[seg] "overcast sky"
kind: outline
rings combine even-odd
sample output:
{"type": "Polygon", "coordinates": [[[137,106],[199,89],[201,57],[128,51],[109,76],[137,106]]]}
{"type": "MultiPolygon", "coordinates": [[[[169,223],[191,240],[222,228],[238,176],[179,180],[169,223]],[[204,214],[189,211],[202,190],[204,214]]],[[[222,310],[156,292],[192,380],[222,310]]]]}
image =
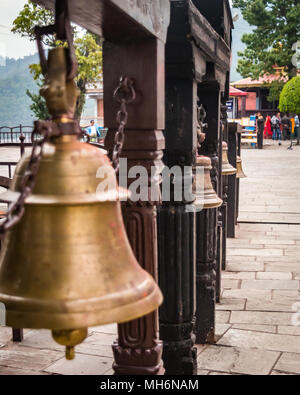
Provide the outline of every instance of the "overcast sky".
{"type": "Polygon", "coordinates": [[[16,18],[26,2],[26,0],[0,0],[0,56],[6,56],[12,58],[18,58],[23,57],[27,55],[33,54],[37,52],[36,43],[28,40],[16,34],[13,34],[9,31],[12,27],[13,20],[16,18]]]}

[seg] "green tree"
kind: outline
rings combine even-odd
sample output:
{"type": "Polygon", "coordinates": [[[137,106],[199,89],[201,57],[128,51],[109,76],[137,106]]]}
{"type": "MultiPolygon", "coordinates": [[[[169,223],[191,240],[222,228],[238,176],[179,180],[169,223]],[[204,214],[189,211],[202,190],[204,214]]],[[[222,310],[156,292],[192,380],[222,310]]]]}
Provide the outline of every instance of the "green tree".
{"type": "MultiPolygon", "coordinates": [[[[80,95],[77,103],[76,114],[76,118],[80,119],[85,103],[86,92],[88,85],[92,85],[102,80],[102,49],[101,40],[94,35],[86,31],[80,32],[73,25],[73,31],[75,38],[74,43],[79,66],[76,82],[80,91],[80,95]]],[[[35,4],[28,0],[13,24],[12,32],[28,38],[33,41],[35,40],[34,29],[35,25],[44,26],[54,23],[54,13],[35,4]]],[[[27,95],[31,98],[32,102],[31,108],[36,117],[40,118],[41,114],[48,115],[45,100],[34,93],[28,92],[27,95]]],[[[40,64],[32,64],[30,69],[39,86],[43,85],[44,78],[41,72],[40,64]]],[[[54,36],[46,36],[43,40],[45,45],[51,49],[63,45],[56,40],[54,36]]]]}
{"type": "Polygon", "coordinates": [[[285,112],[296,114],[300,114],[300,76],[297,76],[290,80],[284,87],[280,96],[280,100],[279,107],[280,111],[285,112]]]}
{"type": "Polygon", "coordinates": [[[273,81],[272,83],[264,85],[268,88],[269,88],[269,95],[267,96],[267,100],[272,103],[278,102],[280,97],[281,92],[285,84],[285,82],[281,80],[277,80],[279,81],[273,81]]]}
{"type": "Polygon", "coordinates": [[[289,79],[297,75],[297,67],[293,58],[295,54],[295,49],[293,46],[300,38],[300,4],[299,0],[233,0],[233,6],[241,9],[244,19],[251,25],[255,27],[252,33],[243,35],[242,42],[247,45],[245,51],[239,53],[240,58],[238,66],[238,72],[245,78],[250,77],[254,79],[267,73],[272,73],[274,65],[281,67],[288,73],[289,79]]]}
{"type": "Polygon", "coordinates": [[[31,102],[30,108],[33,113],[37,119],[46,120],[50,119],[50,115],[44,99],[40,94],[37,94],[32,92],[27,89],[26,93],[29,98],[30,98],[32,103],[31,102]]]}

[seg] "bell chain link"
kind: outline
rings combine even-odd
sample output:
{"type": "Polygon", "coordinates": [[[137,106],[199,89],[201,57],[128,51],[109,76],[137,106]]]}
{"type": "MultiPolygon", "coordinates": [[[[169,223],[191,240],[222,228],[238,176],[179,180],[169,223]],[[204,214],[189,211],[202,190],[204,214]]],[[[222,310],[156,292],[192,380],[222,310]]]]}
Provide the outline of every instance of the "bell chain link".
{"type": "Polygon", "coordinates": [[[52,137],[60,137],[64,135],[73,134],[75,128],[75,134],[82,138],[87,138],[87,143],[90,143],[90,138],[88,134],[77,125],[73,123],[69,124],[63,129],[59,128],[58,125],[50,121],[37,121],[35,124],[35,128],[32,135],[33,146],[30,158],[28,164],[21,181],[21,191],[19,197],[15,202],[11,203],[6,214],[6,218],[0,225],[0,240],[4,237],[6,232],[19,223],[23,216],[25,211],[25,204],[26,200],[32,193],[35,185],[38,172],[40,167],[40,163],[43,155],[44,144],[52,137]],[[34,140],[38,136],[43,136],[43,138],[34,140]]]}
{"type": "MultiPolygon", "coordinates": [[[[21,183],[21,191],[19,196],[17,200],[10,204],[5,220],[1,223],[0,228],[0,238],[3,238],[6,232],[16,225],[22,218],[25,210],[24,205],[25,205],[25,201],[32,193],[35,183],[37,174],[40,166],[41,158],[42,158],[44,145],[48,138],[51,133],[51,129],[49,128],[44,131],[44,138],[37,140],[33,143],[33,146],[30,158],[25,172],[22,178],[21,183]]],[[[32,138],[37,134],[37,130],[35,128],[32,138]]]]}
{"type": "MultiPolygon", "coordinates": [[[[35,129],[32,136],[33,142],[36,135],[43,135],[43,138],[34,142],[30,158],[25,172],[21,181],[21,191],[17,200],[10,204],[5,220],[0,225],[0,240],[4,237],[6,232],[19,223],[23,216],[25,211],[25,201],[33,192],[43,153],[44,146],[50,137],[59,137],[68,133],[55,127],[53,131],[51,125],[56,126],[51,122],[44,122],[40,121],[35,123],[35,129]]],[[[126,77],[122,77],[118,86],[114,93],[114,99],[120,103],[120,109],[117,114],[118,131],[115,136],[115,144],[113,149],[112,160],[113,166],[116,172],[119,173],[119,162],[125,139],[125,128],[128,119],[127,104],[133,102],[136,96],[132,81],[126,77]]],[[[89,137],[84,131],[78,128],[80,137],[89,137]]]]}
{"type": "Polygon", "coordinates": [[[115,135],[114,141],[114,145],[112,155],[112,165],[118,175],[120,166],[120,158],[123,148],[125,140],[125,129],[128,119],[127,104],[132,103],[136,98],[136,94],[135,90],[133,86],[133,81],[126,77],[121,77],[119,86],[116,89],[113,96],[116,101],[120,103],[120,109],[117,114],[117,119],[118,129],[115,135]]]}

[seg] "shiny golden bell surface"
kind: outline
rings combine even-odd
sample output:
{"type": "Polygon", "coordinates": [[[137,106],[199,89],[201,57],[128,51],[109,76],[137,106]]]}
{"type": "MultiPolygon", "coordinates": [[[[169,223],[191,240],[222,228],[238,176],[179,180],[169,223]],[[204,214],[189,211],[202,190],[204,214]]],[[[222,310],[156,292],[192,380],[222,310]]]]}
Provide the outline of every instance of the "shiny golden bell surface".
{"type": "Polygon", "coordinates": [[[228,154],[228,146],[226,142],[223,142],[222,149],[223,147],[222,153],[223,151],[222,160],[222,175],[227,176],[229,176],[237,174],[237,169],[236,169],[229,163],[228,154]]]}
{"type": "Polygon", "coordinates": [[[221,206],[223,202],[218,196],[216,192],[213,187],[211,177],[212,163],[209,157],[202,156],[198,156],[197,159],[196,166],[203,167],[204,173],[204,186],[202,178],[197,172],[196,178],[196,182],[198,184],[198,188],[200,195],[197,194],[197,198],[195,204],[195,205],[199,205],[203,206],[203,209],[208,209],[217,208],[221,206]],[[202,186],[200,186],[202,182],[202,186]]]}
{"type": "MultiPolygon", "coordinates": [[[[12,327],[60,330],[70,330],[69,337],[78,329],[116,322],[120,323],[132,320],[154,311],[162,301],[161,292],[151,276],[143,270],[137,262],[130,247],[123,223],[120,203],[114,193],[104,191],[96,193],[98,184],[104,181],[116,183],[116,177],[108,159],[100,150],[92,146],[78,141],[76,137],[71,136],[58,139],[45,145],[44,151],[33,194],[26,200],[25,213],[22,219],[5,237],[0,264],[0,302],[5,303],[7,314],[7,325],[12,327]]],[[[7,201],[20,189],[20,180],[28,162],[28,157],[24,157],[18,165],[11,189],[7,195],[7,201]]],[[[83,331],[79,333],[79,339],[85,335],[83,331]]]]}
{"type": "Polygon", "coordinates": [[[242,160],[238,155],[237,160],[237,179],[240,179],[247,178],[246,174],[244,172],[242,162],[242,160]]]}

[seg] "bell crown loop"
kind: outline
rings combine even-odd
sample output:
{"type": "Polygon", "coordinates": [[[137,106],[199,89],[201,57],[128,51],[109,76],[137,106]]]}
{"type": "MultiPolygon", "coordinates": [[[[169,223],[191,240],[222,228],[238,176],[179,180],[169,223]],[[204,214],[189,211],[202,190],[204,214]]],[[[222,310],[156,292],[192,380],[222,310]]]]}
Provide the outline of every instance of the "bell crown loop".
{"type": "Polygon", "coordinates": [[[46,58],[42,40],[45,35],[55,34],[57,39],[68,43],[67,53],[68,67],[67,80],[70,81],[74,79],[76,75],[78,68],[78,64],[75,52],[73,37],[70,19],[69,14],[69,7],[68,0],[60,0],[55,2],[55,24],[46,26],[37,26],[34,28],[37,43],[41,66],[43,75],[47,75],[48,71],[48,64],[46,58]]]}

